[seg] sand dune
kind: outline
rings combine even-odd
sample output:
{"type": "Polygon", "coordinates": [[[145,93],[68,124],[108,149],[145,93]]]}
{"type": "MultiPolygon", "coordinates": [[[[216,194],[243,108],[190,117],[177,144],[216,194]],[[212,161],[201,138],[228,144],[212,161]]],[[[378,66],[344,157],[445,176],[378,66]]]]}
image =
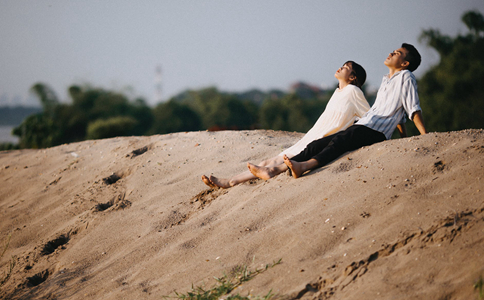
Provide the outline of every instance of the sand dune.
{"type": "Polygon", "coordinates": [[[47,149],[0,152],[0,240],[12,234],[10,245],[0,264],[0,272],[6,270],[9,258],[14,255],[19,259],[10,281],[0,289],[2,299],[159,299],[164,295],[189,291],[192,285],[213,285],[213,278],[242,265],[253,269],[282,258],[282,263],[257,276],[237,289],[240,294],[265,295],[270,290],[280,296],[296,299],[478,299],[474,284],[484,273],[484,130],[439,133],[388,141],[348,153],[329,165],[295,180],[285,173],[267,181],[257,180],[225,190],[210,190],[199,178],[203,174],[225,177],[245,170],[247,161],[256,162],[277,154],[300,138],[302,134],[260,130],[255,131],[193,132],[145,137],[126,137],[69,144],[47,149]]]}

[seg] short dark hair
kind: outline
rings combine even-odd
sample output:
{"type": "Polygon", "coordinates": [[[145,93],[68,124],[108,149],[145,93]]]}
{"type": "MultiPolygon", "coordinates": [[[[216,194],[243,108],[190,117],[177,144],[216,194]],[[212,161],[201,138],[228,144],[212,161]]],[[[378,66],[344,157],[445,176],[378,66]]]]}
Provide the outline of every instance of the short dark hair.
{"type": "Polygon", "coordinates": [[[407,55],[406,53],[405,61],[409,62],[409,64],[407,68],[408,70],[413,72],[417,69],[421,62],[421,56],[417,50],[413,45],[405,43],[403,43],[401,47],[407,50],[407,55]]]}
{"type": "Polygon", "coordinates": [[[348,61],[344,64],[350,63],[353,70],[353,72],[352,74],[357,78],[351,82],[349,83],[355,85],[360,88],[362,87],[366,80],[366,72],[364,68],[359,64],[353,61],[348,61]]]}

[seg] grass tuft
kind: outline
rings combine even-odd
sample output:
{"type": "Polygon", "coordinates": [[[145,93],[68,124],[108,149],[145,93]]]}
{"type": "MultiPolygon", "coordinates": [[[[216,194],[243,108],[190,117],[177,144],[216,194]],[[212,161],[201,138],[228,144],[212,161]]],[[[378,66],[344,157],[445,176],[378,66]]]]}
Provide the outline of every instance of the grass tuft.
{"type": "MultiPolygon", "coordinates": [[[[3,278],[0,278],[0,288],[8,281],[11,275],[16,263],[16,259],[15,256],[12,256],[8,269],[8,270],[3,276],[3,278]]],[[[9,243],[11,238],[11,234],[9,234],[7,238],[7,240],[3,249],[0,255],[0,259],[3,257],[9,245],[9,243]]]]}
{"type": "Polygon", "coordinates": [[[270,264],[266,264],[265,267],[251,271],[247,266],[238,266],[233,269],[228,276],[224,271],[223,277],[214,277],[216,283],[211,289],[206,289],[202,286],[195,287],[192,285],[191,291],[184,294],[175,291],[175,296],[170,297],[165,295],[165,298],[177,298],[183,300],[250,300],[270,300],[274,295],[271,290],[264,296],[242,296],[238,293],[233,295],[228,295],[238,287],[256,276],[281,263],[282,259],[280,259],[270,264]],[[227,296],[227,298],[222,298],[223,296],[227,296]]]}
{"type": "Polygon", "coordinates": [[[474,289],[478,291],[478,294],[479,300],[484,300],[484,281],[482,276],[481,275],[479,279],[474,285],[474,289]]]}

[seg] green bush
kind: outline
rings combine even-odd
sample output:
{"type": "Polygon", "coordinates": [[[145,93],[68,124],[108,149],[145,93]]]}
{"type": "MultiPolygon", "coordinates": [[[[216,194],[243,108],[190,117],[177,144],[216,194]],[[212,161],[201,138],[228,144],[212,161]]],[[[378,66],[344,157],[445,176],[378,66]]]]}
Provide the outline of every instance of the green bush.
{"type": "Polygon", "coordinates": [[[99,119],[92,122],[88,124],[86,139],[100,139],[113,137],[120,136],[125,136],[130,135],[137,124],[137,120],[131,117],[123,116],[119,116],[106,119],[99,119]]]}
{"type": "Polygon", "coordinates": [[[42,113],[29,116],[23,121],[21,125],[13,129],[13,134],[20,138],[19,144],[21,148],[44,148],[48,147],[53,146],[59,132],[55,123],[53,119],[49,115],[42,113]]]}
{"type": "Polygon", "coordinates": [[[0,143],[0,151],[8,150],[12,150],[19,149],[19,145],[18,144],[8,143],[0,143]]]}

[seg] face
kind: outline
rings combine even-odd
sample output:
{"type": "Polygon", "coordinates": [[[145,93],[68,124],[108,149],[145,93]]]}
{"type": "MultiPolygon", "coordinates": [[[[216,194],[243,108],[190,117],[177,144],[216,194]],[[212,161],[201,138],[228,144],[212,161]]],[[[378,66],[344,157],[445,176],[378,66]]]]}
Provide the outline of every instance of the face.
{"type": "Polygon", "coordinates": [[[337,70],[334,76],[338,79],[343,80],[348,83],[354,80],[355,76],[353,72],[352,66],[351,63],[347,63],[345,64],[337,70]]]}
{"type": "Polygon", "coordinates": [[[407,50],[403,48],[398,48],[400,49],[395,50],[389,54],[384,63],[387,67],[395,69],[403,69],[408,66],[408,62],[405,59],[408,52],[407,50]]]}

